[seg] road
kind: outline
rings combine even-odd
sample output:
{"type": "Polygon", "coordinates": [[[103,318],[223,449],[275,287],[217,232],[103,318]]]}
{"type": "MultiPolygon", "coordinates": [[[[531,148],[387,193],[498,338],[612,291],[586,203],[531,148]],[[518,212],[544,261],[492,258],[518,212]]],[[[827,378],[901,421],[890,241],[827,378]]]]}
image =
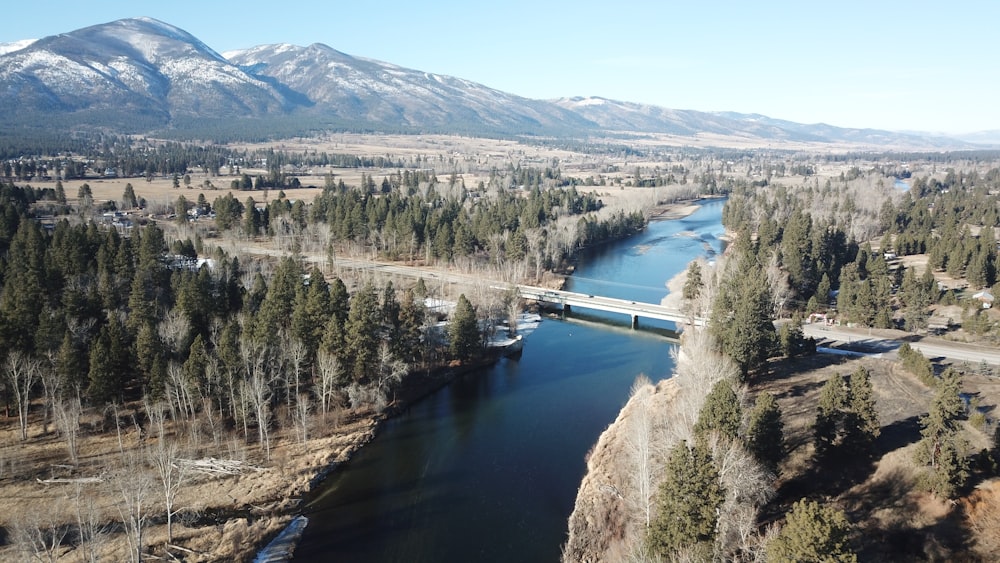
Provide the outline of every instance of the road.
{"type": "Polygon", "coordinates": [[[909,342],[910,346],[929,358],[945,358],[955,361],[964,361],[976,364],[983,362],[994,365],[1000,365],[1000,349],[994,347],[953,342],[939,338],[918,335],[892,330],[873,330],[833,326],[818,323],[802,325],[805,335],[814,337],[820,343],[825,340],[834,342],[839,347],[845,347],[855,350],[875,353],[894,354],[903,341],[909,342]]]}
{"type": "MultiPolygon", "coordinates": [[[[804,335],[814,337],[822,346],[824,341],[830,341],[832,346],[867,352],[893,355],[903,341],[909,342],[911,346],[929,358],[945,358],[956,361],[964,361],[976,364],[983,362],[993,365],[1000,365],[1000,348],[953,342],[938,338],[911,334],[900,331],[831,326],[817,323],[803,325],[804,335]]],[[[431,269],[360,259],[338,257],[334,260],[338,267],[379,272],[390,275],[418,278],[423,277],[426,281],[437,280],[447,283],[475,285],[481,284],[496,285],[496,283],[479,276],[457,272],[453,270],[431,269]]],[[[285,251],[249,245],[239,249],[247,253],[277,256],[287,255],[285,251]]],[[[306,261],[325,264],[328,257],[319,254],[304,254],[306,261]]],[[[606,305],[621,307],[635,307],[642,304],[626,303],[620,299],[606,305]]],[[[580,296],[589,298],[594,304],[601,299],[611,299],[591,296],[580,296]]],[[[627,314],[640,311],[621,311],[627,314]]]]}

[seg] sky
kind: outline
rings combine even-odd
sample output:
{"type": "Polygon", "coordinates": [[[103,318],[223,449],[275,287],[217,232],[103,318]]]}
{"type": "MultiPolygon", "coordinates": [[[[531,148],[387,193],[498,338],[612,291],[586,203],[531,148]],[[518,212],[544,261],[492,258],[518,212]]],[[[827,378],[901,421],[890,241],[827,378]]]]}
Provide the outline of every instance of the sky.
{"type": "Polygon", "coordinates": [[[758,0],[611,0],[467,2],[463,0],[351,2],[199,1],[38,0],[9,3],[0,13],[0,42],[43,37],[128,17],[148,16],[182,28],[219,52],[270,43],[325,44],[343,52],[419,70],[463,78],[524,97],[542,99],[576,96],[595,96],[677,109],[755,113],[802,123],[953,134],[1000,129],[1000,42],[995,35],[1000,13],[1000,1],[797,0],[793,2],[758,0]]]}

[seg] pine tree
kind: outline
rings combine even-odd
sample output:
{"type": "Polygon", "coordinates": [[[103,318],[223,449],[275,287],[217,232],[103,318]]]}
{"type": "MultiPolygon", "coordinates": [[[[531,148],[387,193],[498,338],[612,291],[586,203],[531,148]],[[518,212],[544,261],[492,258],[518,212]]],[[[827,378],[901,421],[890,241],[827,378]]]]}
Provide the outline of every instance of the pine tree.
{"type": "Polygon", "coordinates": [[[112,339],[109,329],[106,325],[101,330],[90,351],[89,374],[89,385],[87,393],[95,403],[103,405],[121,397],[121,390],[124,383],[123,375],[120,371],[118,359],[114,355],[112,339]]]}
{"type": "Polygon", "coordinates": [[[754,406],[750,414],[747,435],[747,445],[752,454],[771,471],[775,471],[784,456],[784,446],[783,425],[780,407],[772,394],[766,392],[762,392],[757,395],[754,406]]]}
{"type": "MultiPolygon", "coordinates": [[[[770,290],[763,270],[756,261],[750,246],[737,252],[740,267],[723,282],[719,295],[714,302],[709,328],[719,341],[723,352],[740,366],[742,376],[746,378],[750,371],[762,365],[769,356],[776,342],[773,320],[773,306],[770,290]]],[[[738,240],[748,239],[749,235],[741,235],[738,240]]]]}
{"type": "Polygon", "coordinates": [[[657,514],[648,530],[647,545],[654,554],[669,558],[671,554],[679,550],[691,549],[706,559],[710,557],[718,519],[718,511],[724,499],[724,491],[720,483],[719,474],[706,447],[700,443],[691,449],[685,441],[674,447],[669,453],[663,481],[660,486],[657,498],[657,514]]]}
{"type": "Polygon", "coordinates": [[[698,297],[704,284],[702,277],[701,267],[697,261],[692,261],[688,267],[686,279],[683,289],[683,297],[688,300],[692,300],[698,297]]]}
{"type": "Polygon", "coordinates": [[[839,375],[829,379],[822,389],[814,429],[814,436],[817,455],[821,457],[831,454],[835,450],[843,449],[847,453],[866,453],[880,433],[880,426],[874,400],[869,372],[862,365],[847,379],[839,375]]]}
{"type": "Polygon", "coordinates": [[[930,466],[930,471],[924,479],[924,486],[939,496],[951,498],[964,483],[968,475],[968,459],[963,455],[966,445],[959,435],[959,422],[965,413],[965,407],[960,395],[960,381],[957,372],[950,368],[942,374],[928,414],[920,419],[922,439],[918,444],[916,454],[917,461],[930,466]]]}
{"type": "Polygon", "coordinates": [[[880,434],[880,425],[874,399],[870,374],[865,367],[860,366],[850,375],[849,388],[849,414],[845,419],[845,442],[852,450],[867,451],[880,434]]]}
{"type": "Polygon", "coordinates": [[[480,346],[480,338],[475,310],[465,295],[461,293],[448,328],[450,351],[453,357],[462,360],[467,360],[473,357],[480,346]]]}
{"type": "Polygon", "coordinates": [[[857,561],[857,555],[850,549],[849,542],[851,526],[843,512],[830,507],[823,506],[816,502],[803,499],[793,504],[793,508],[786,516],[785,524],[777,535],[767,545],[767,559],[771,561],[781,561],[838,562],[853,563],[857,561]]]}
{"type": "Polygon", "coordinates": [[[735,440],[738,436],[742,420],[742,407],[733,388],[733,382],[729,380],[721,380],[715,384],[707,396],[694,428],[695,433],[702,436],[712,431],[716,431],[721,435],[735,440]]]}
{"type": "Polygon", "coordinates": [[[843,427],[843,414],[848,405],[848,395],[843,376],[836,375],[828,379],[821,391],[814,427],[814,438],[817,455],[821,457],[828,455],[835,447],[839,446],[843,427]]]}
{"type": "Polygon", "coordinates": [[[314,357],[323,337],[325,325],[332,313],[330,298],[329,287],[322,274],[315,266],[309,274],[309,286],[305,292],[301,292],[297,295],[291,322],[293,336],[305,344],[309,357],[314,357]]]}
{"type": "Polygon", "coordinates": [[[353,297],[350,302],[350,309],[344,333],[346,354],[345,359],[349,360],[350,372],[356,381],[365,381],[374,374],[377,363],[377,355],[380,339],[379,334],[381,327],[381,314],[378,297],[375,287],[369,283],[362,287],[353,297]]]}

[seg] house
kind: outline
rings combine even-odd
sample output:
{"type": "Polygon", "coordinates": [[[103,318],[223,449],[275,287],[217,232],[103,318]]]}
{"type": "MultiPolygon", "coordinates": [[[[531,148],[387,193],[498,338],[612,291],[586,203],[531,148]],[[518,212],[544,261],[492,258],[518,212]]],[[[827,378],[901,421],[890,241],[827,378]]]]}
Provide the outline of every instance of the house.
{"type": "Polygon", "coordinates": [[[973,299],[977,300],[982,304],[982,308],[991,308],[994,300],[994,296],[987,290],[983,290],[973,295],[973,299]]]}

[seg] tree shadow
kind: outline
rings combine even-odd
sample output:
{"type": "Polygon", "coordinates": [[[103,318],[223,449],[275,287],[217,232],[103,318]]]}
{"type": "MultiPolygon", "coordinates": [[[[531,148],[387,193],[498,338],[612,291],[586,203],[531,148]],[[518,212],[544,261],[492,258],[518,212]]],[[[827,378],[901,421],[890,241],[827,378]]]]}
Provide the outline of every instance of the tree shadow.
{"type": "Polygon", "coordinates": [[[916,442],[921,438],[920,429],[920,416],[914,415],[905,419],[898,420],[888,425],[882,427],[880,435],[873,444],[874,455],[879,458],[890,452],[916,442]]]}

